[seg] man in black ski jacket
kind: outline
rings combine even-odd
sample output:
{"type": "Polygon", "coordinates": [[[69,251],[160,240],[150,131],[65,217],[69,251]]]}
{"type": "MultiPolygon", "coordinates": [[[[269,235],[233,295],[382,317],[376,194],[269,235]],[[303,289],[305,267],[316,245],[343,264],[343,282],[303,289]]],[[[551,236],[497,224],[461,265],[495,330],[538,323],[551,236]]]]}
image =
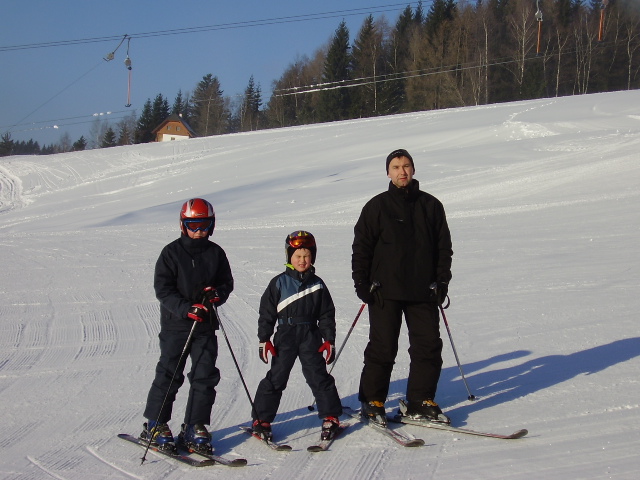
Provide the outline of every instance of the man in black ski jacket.
{"type": "Polygon", "coordinates": [[[403,313],[408,327],[410,366],[406,395],[408,403],[407,416],[449,423],[434,400],[442,365],[442,341],[440,337],[438,305],[446,299],[453,255],[451,237],[442,203],[433,196],[419,189],[419,182],[413,178],[415,171],[413,159],[405,149],[399,149],[388,155],[386,162],[387,174],[391,180],[387,191],[375,196],[364,206],[354,229],[354,239],[352,247],[352,276],[358,297],[368,305],[370,324],[369,342],[364,353],[364,367],[361,375],[359,399],[362,403],[362,413],[371,420],[386,424],[384,403],[388,394],[391,375],[398,349],[398,341],[403,313]],[[374,283],[380,287],[371,289],[374,283]]]}

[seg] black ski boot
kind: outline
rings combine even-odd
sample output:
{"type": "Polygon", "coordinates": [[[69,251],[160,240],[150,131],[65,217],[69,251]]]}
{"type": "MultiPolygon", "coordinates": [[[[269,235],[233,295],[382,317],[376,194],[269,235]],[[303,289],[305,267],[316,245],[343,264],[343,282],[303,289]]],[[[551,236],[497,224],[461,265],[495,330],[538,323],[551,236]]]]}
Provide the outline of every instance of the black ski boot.
{"type": "Polygon", "coordinates": [[[450,424],[450,420],[442,411],[436,402],[432,399],[427,399],[421,402],[408,402],[400,401],[400,413],[401,415],[414,420],[439,423],[450,424]]]}
{"type": "Polygon", "coordinates": [[[387,424],[386,411],[385,412],[384,402],[380,401],[370,401],[368,402],[362,402],[361,416],[366,419],[371,423],[386,428],[387,424]]]}

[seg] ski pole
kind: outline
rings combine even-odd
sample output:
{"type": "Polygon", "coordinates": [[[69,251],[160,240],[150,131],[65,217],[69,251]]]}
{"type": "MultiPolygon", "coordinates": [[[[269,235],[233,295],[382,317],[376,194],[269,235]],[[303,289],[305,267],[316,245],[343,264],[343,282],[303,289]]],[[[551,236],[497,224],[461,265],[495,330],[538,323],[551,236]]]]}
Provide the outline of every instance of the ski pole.
{"type": "Polygon", "coordinates": [[[473,401],[477,398],[471,392],[463,371],[454,343],[451,333],[451,331],[446,318],[442,305],[439,305],[440,310],[450,341],[458,367],[460,371],[461,377],[468,393],[468,400],[473,401]]]}
{"type": "Polygon", "coordinates": [[[253,411],[254,412],[256,411],[254,402],[252,399],[246,383],[241,371],[235,355],[227,335],[224,327],[217,310],[216,305],[212,304],[213,311],[224,337],[241,380],[253,411]]]}
{"type": "Polygon", "coordinates": [[[194,321],[191,329],[187,339],[175,370],[173,374],[168,388],[164,398],[157,417],[156,416],[155,424],[150,432],[149,440],[141,461],[141,466],[146,460],[146,456],[151,445],[151,443],[161,415],[167,400],[170,391],[176,375],[182,364],[184,357],[192,338],[197,322],[194,321]]]}
{"type": "MultiPolygon", "coordinates": [[[[345,338],[336,355],[336,357],[328,372],[330,374],[335,366],[345,346],[347,341],[353,330],[360,316],[367,303],[363,302],[345,338]]],[[[373,282],[370,289],[370,293],[373,293],[375,289],[379,287],[379,282],[373,282]]],[[[314,397],[314,402],[307,407],[310,411],[314,411],[314,407],[316,402],[314,397]]]]}

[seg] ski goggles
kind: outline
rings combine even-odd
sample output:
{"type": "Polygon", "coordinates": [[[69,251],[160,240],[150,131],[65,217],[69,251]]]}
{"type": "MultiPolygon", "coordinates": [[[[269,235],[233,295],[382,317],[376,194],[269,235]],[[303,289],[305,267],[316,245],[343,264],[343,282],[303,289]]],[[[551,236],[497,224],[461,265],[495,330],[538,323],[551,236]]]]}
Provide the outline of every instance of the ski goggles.
{"type": "Polygon", "coordinates": [[[207,231],[213,227],[214,223],[214,219],[184,219],[183,222],[184,226],[189,230],[193,232],[203,231],[207,231]]]}
{"type": "Polygon", "coordinates": [[[288,245],[296,249],[301,248],[306,248],[315,247],[316,245],[314,237],[306,232],[299,232],[296,234],[290,234],[287,240],[288,245]]]}

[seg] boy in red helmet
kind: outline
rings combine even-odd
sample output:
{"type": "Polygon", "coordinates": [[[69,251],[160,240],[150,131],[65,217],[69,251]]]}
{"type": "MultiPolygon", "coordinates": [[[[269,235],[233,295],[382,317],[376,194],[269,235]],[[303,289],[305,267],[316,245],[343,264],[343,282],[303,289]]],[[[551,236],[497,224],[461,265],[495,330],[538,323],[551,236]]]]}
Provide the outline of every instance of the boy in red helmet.
{"type": "Polygon", "coordinates": [[[267,364],[271,355],[271,368],[259,385],[256,393],[252,415],[254,432],[269,442],[272,437],[271,424],[275,418],[283,392],[286,387],[294,363],[299,357],[304,376],[314,395],[318,406],[318,416],[323,419],[321,439],[331,438],[339,428],[339,417],[342,413],[341,402],[332,376],[327,372],[326,365],[332,363],[335,357],[335,309],[330,293],[322,279],[316,275],[314,267],[317,249],[313,235],[305,231],[296,231],[287,236],[285,242],[286,270],[272,279],[261,298],[258,323],[259,354],[262,361],[267,364]],[[271,342],[276,323],[278,328],[271,342]]]}
{"type": "Polygon", "coordinates": [[[211,453],[211,436],[204,424],[209,424],[220,373],[216,366],[218,347],[215,331],[218,327],[213,310],[224,303],[233,289],[234,283],[228,259],[223,249],[209,239],[215,227],[215,213],[211,204],[203,198],[193,198],[184,203],[180,213],[180,224],[181,236],[164,247],[156,263],[154,278],[154,287],[157,298],[160,302],[160,358],[155,371],[155,377],[148,395],[144,416],[148,420],[139,438],[163,449],[175,452],[176,448],[173,435],[168,425],[176,395],[185,378],[183,372],[186,356],[179,365],[183,352],[190,354],[191,362],[189,397],[181,431],[177,441],[183,448],[204,453],[211,453]],[[191,341],[187,342],[192,331],[191,341]]]}

